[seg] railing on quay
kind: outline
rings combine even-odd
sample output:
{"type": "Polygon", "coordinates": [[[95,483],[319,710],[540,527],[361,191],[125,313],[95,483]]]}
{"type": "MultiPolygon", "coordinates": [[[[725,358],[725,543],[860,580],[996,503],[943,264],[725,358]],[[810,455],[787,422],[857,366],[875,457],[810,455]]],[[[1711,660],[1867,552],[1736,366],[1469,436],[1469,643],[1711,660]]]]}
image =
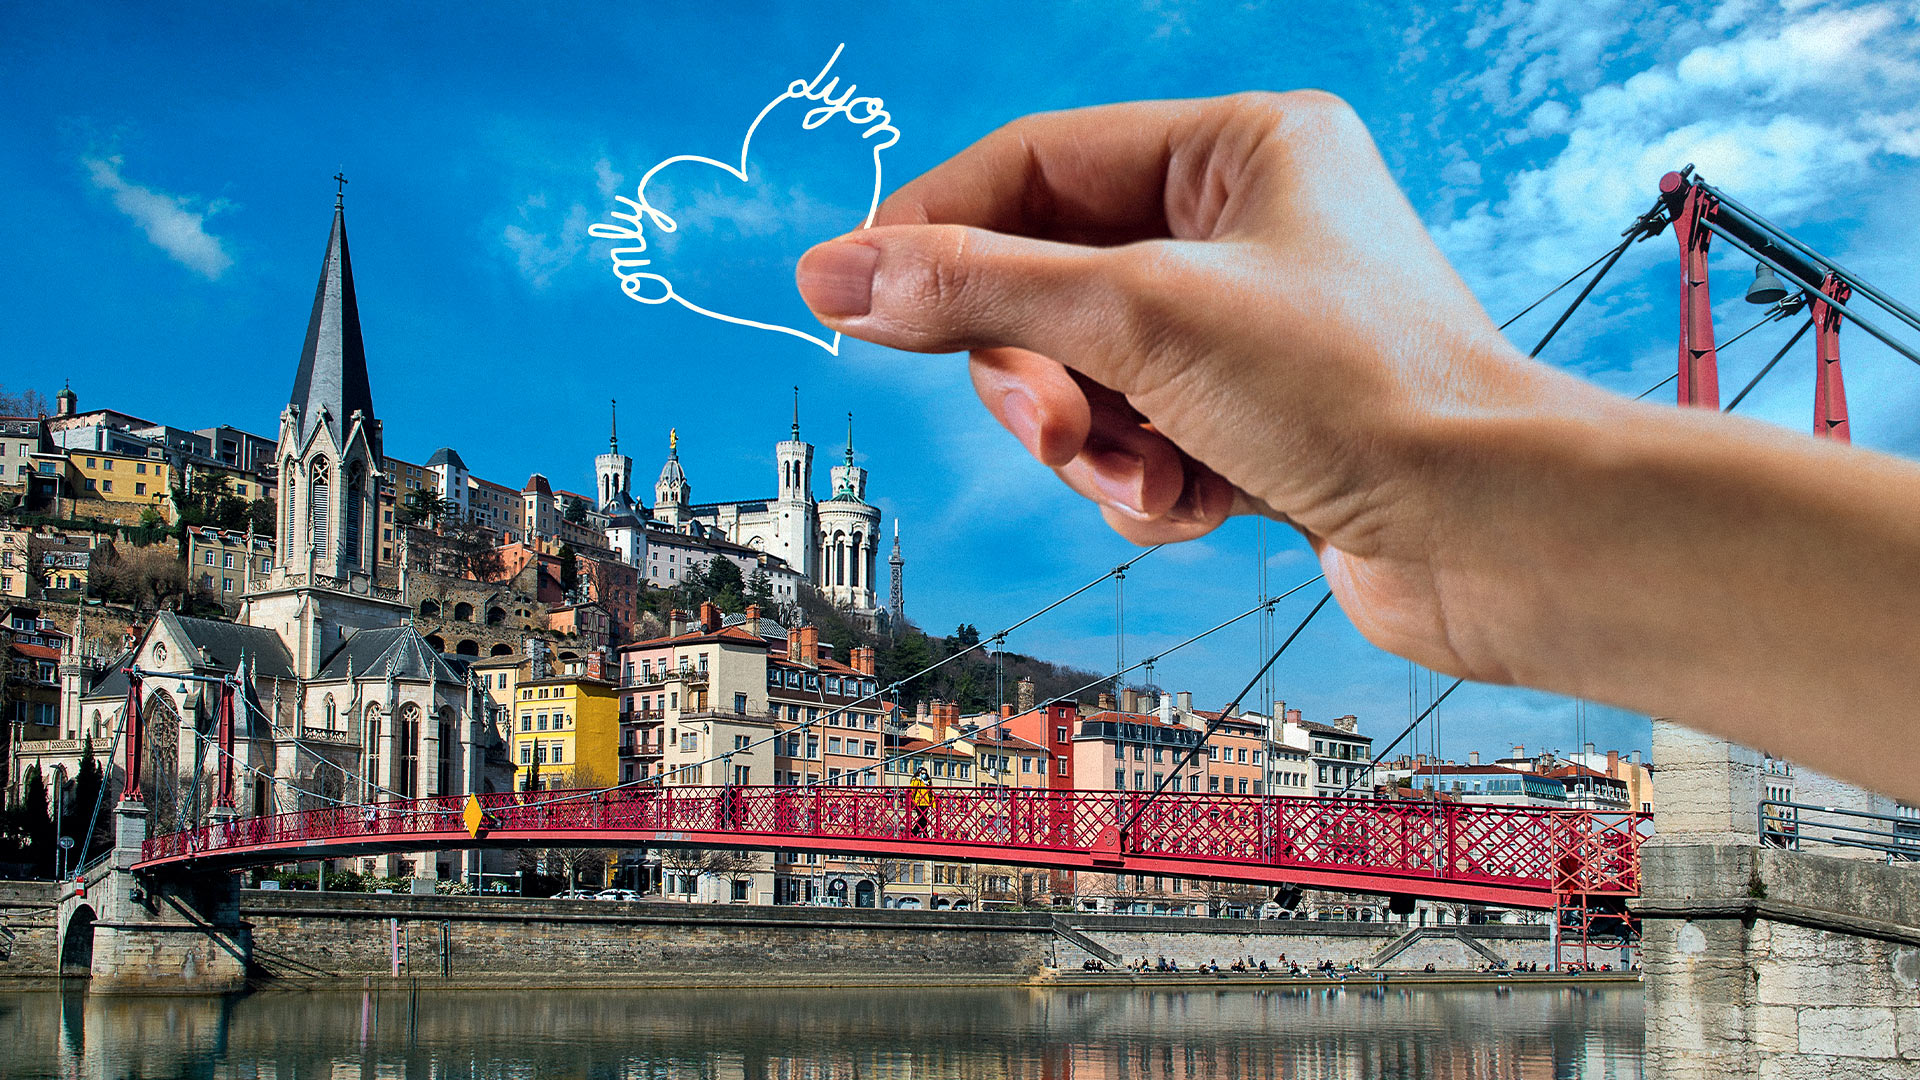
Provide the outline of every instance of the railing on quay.
{"type": "Polygon", "coordinates": [[[1920,861],[1920,818],[1884,814],[1778,800],[1762,800],[1758,806],[1762,844],[1798,851],[1821,845],[1855,848],[1877,852],[1889,863],[1920,861]]]}
{"type": "MultiPolygon", "coordinates": [[[[593,843],[596,834],[619,834],[628,844],[788,848],[1035,865],[1281,880],[1288,872],[1375,875],[1380,886],[1452,883],[1507,890],[1536,902],[1545,894],[1636,895],[1639,888],[1638,846],[1646,834],[1644,814],[1408,801],[970,788],[935,788],[927,806],[904,788],[710,786],[494,793],[477,797],[483,816],[481,843],[593,843]]],[[[316,857],[320,850],[474,846],[462,819],[468,796],[460,795],[336,807],[219,823],[146,840],[141,863],[193,862],[258,863],[316,857]]]]}

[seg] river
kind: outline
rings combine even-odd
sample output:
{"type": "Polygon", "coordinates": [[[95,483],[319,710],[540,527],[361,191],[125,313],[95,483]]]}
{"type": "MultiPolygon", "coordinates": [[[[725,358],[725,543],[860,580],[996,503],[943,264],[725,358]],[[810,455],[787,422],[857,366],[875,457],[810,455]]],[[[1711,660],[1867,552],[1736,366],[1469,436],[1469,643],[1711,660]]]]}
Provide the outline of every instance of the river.
{"type": "Polygon", "coordinates": [[[428,1080],[559,1077],[665,1080],[931,1080],[1165,1080],[1245,1078],[1639,1078],[1642,1074],[1642,993],[1636,985],[1587,987],[1341,988],[985,989],[616,991],[266,992],[220,998],[123,997],[18,992],[0,997],[0,1077],[201,1077],[240,1080],[428,1080]]]}

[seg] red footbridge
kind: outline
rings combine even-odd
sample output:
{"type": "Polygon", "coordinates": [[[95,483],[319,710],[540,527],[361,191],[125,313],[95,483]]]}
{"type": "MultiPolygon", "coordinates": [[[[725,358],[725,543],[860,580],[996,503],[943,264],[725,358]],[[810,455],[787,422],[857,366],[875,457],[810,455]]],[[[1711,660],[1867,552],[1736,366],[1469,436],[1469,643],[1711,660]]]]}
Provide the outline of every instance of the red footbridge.
{"type": "Polygon", "coordinates": [[[1639,846],[1649,830],[1644,814],[1403,800],[1223,796],[976,788],[936,790],[931,807],[913,806],[907,789],[835,787],[643,787],[600,791],[508,793],[389,801],[219,822],[146,840],[136,873],[172,868],[209,870],[400,852],[488,847],[680,847],[766,850],[868,859],[955,861],[1086,872],[1161,875],[1533,909],[1620,905],[1639,891],[1639,846]]]}

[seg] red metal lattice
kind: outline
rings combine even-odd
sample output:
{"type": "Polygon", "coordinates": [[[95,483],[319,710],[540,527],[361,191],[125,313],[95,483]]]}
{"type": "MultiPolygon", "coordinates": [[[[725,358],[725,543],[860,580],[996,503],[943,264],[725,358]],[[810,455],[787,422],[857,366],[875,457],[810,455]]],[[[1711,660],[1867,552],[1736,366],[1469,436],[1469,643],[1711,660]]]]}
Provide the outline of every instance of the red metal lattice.
{"type": "Polygon", "coordinates": [[[1156,874],[1350,890],[1549,909],[1565,896],[1633,896],[1638,890],[1638,847],[1645,834],[1644,816],[1626,813],[1397,801],[996,789],[942,789],[924,811],[911,805],[906,790],[826,787],[699,787],[578,792],[499,793],[479,797],[487,820],[479,840],[464,831],[465,795],[394,801],[235,820],[148,839],[138,869],[190,864],[221,868],[395,851],[525,845],[730,847],[1015,864],[1055,869],[1156,874]]]}

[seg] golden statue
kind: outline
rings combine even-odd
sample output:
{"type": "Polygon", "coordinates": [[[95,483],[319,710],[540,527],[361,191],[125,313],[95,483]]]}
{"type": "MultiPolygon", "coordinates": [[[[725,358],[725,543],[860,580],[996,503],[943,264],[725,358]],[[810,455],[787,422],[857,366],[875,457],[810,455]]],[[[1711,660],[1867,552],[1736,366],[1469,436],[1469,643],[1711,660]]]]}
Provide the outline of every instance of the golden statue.
{"type": "Polygon", "coordinates": [[[670,428],[670,454],[677,454],[677,428],[670,428]]]}

